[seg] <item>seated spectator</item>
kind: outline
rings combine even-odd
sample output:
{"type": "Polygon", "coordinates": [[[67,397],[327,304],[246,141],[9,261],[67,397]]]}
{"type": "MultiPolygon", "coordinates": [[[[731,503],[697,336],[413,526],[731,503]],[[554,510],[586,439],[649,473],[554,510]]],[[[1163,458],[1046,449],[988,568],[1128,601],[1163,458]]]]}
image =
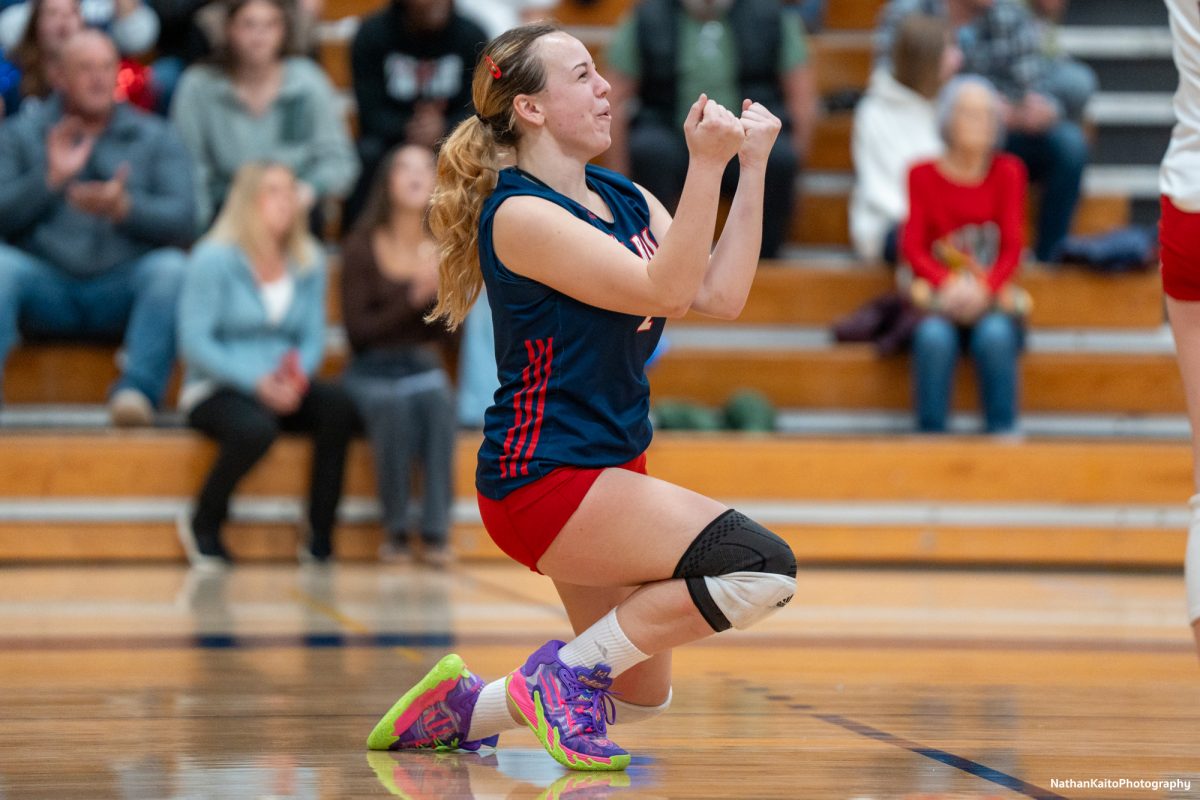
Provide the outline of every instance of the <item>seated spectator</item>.
{"type": "MultiPolygon", "coordinates": [[[[146,0],[161,19],[161,29],[152,66],[155,86],[159,99],[159,112],[167,114],[184,69],[226,47],[226,33],[229,4],[226,0],[146,0]]],[[[286,46],[291,52],[316,59],[318,53],[318,25],[324,6],[323,0],[284,0],[288,15],[290,35],[286,46]]]]}
{"type": "Polygon", "coordinates": [[[110,395],[110,408],[116,425],[150,424],[153,408],[161,402],[174,360],[174,320],[186,257],[175,245],[190,243],[194,220],[193,191],[187,152],[168,123],[113,100],[119,56],[106,34],[91,30],[78,33],[64,45],[58,74],[62,93],[0,125],[0,234],[6,243],[0,246],[0,359],[6,358],[20,335],[104,338],[124,336],[123,370],[110,395]]]}
{"type": "Polygon", "coordinates": [[[1088,146],[1080,125],[1066,117],[1060,104],[1042,90],[1045,66],[1038,29],[1029,11],[1017,0],[891,0],[883,11],[875,48],[876,65],[887,66],[898,24],[908,14],[917,12],[946,18],[964,55],[963,72],[982,75],[990,80],[1000,92],[1007,136],[1004,148],[1022,159],[1032,180],[1042,187],[1036,228],[1035,257],[1042,262],[1056,262],[1079,201],[1083,173],[1088,160],[1088,146]]]}
{"type": "Polygon", "coordinates": [[[27,97],[46,98],[53,90],[52,69],[65,43],[84,27],[78,0],[29,0],[31,11],[29,22],[20,40],[10,51],[12,62],[17,71],[16,77],[17,93],[11,102],[6,102],[6,108],[9,114],[17,112],[21,102],[27,97]]]}
{"type": "Polygon", "coordinates": [[[232,494],[242,478],[263,457],[281,431],[307,432],[314,440],[307,520],[299,551],[301,561],[326,561],[332,554],[332,536],[341,496],[346,453],[356,422],[352,402],[342,387],[315,378],[324,355],[326,274],[322,249],[306,230],[296,179],[283,164],[245,164],[236,176],[228,198],[210,234],[193,250],[180,303],[178,338],[186,373],[179,403],[189,423],[218,444],[218,455],[200,490],[192,517],[179,523],[180,538],[193,566],[222,566],[231,562],[221,537],[232,494]]]}
{"type": "Polygon", "coordinates": [[[236,171],[247,162],[268,160],[286,165],[296,175],[306,213],[326,198],[341,198],[348,192],[358,174],[358,165],[334,89],[320,67],[306,58],[285,56],[288,16],[283,0],[233,0],[227,19],[227,41],[212,64],[190,66],[181,79],[171,116],[192,155],[196,178],[198,218],[202,229],[207,226],[223,202],[236,171]]]}
{"type": "MultiPolygon", "coordinates": [[[[673,212],[683,187],[689,158],[681,126],[692,103],[702,93],[738,114],[746,97],[764,105],[783,121],[784,128],[769,157],[766,173],[764,220],[761,252],[764,258],[776,257],[786,238],[794,203],[796,174],[807,155],[816,115],[816,92],[802,24],[796,14],[783,12],[775,0],[730,0],[678,3],[671,0],[643,0],[621,22],[607,53],[612,110],[610,165],[644,186],[673,212]],[[627,110],[636,99],[638,111],[631,121],[627,110]]],[[[731,195],[737,182],[737,160],[732,161],[725,174],[722,191],[731,195]]]]}
{"type": "Polygon", "coordinates": [[[416,543],[416,554],[426,563],[442,566],[449,560],[448,538],[454,491],[452,468],[456,431],[453,396],[439,345],[447,338],[443,327],[426,324],[424,316],[431,309],[437,293],[437,246],[424,222],[436,175],[434,155],[427,147],[403,146],[384,160],[357,226],[343,245],[343,318],[353,355],[344,379],[365,424],[375,456],[376,476],[387,537],[380,555],[387,560],[408,560],[416,543]],[[420,465],[423,488],[419,537],[409,527],[409,501],[413,466],[420,465]]]}
{"type": "Polygon", "coordinates": [[[901,22],[893,47],[890,68],[880,67],[873,73],[866,93],[855,108],[852,148],[856,179],[850,202],[850,234],[859,257],[867,261],[883,261],[894,266],[898,257],[898,228],[908,214],[907,175],[914,164],[940,155],[943,148],[937,125],[933,101],[944,81],[956,72],[962,55],[948,40],[948,28],[941,19],[913,13],[901,22]]]}
{"type": "Polygon", "coordinates": [[[1098,79],[1091,67],[1067,55],[1058,40],[1058,23],[1066,12],[1070,0],[1027,0],[1040,34],[1042,56],[1044,61],[1038,86],[1038,91],[1056,100],[1061,107],[1065,117],[1076,122],[1081,122],[1087,103],[1098,87],[1098,79]]]}
{"type": "Polygon", "coordinates": [[[351,50],[351,67],[359,121],[359,151],[363,168],[358,185],[346,209],[346,217],[352,221],[361,207],[371,179],[386,152],[400,144],[409,143],[432,147],[474,111],[471,102],[472,71],[487,36],[477,24],[455,12],[453,0],[392,0],[385,9],[365,19],[354,38],[351,50]]]}
{"type": "MultiPolygon", "coordinates": [[[[139,57],[147,55],[154,49],[159,31],[159,20],[154,11],[141,0],[89,0],[84,4],[79,4],[84,26],[101,30],[109,34],[122,56],[139,57]]],[[[34,9],[34,0],[27,0],[12,5],[0,12],[0,50],[10,52],[25,35],[30,25],[34,9]]]]}
{"type": "MultiPolygon", "coordinates": [[[[55,82],[53,73],[63,46],[67,40],[85,27],[79,0],[28,0],[30,16],[23,33],[11,52],[12,61],[17,68],[15,97],[5,103],[10,114],[15,112],[23,100],[30,97],[43,99],[54,91],[55,82]]],[[[118,101],[130,103],[145,110],[152,110],[155,104],[155,96],[146,67],[129,58],[121,58],[115,95],[118,101]]]]}
{"type": "Polygon", "coordinates": [[[953,389],[954,370],[960,350],[965,346],[976,364],[987,432],[1010,433],[1016,425],[1017,362],[1021,346],[1021,328],[1005,292],[1017,270],[1021,257],[1027,175],[1019,158],[995,151],[1003,134],[1002,105],[990,83],[976,76],[965,76],[951,81],[939,97],[938,118],[947,148],[942,158],[914,166],[909,178],[910,216],[903,230],[902,251],[915,276],[933,289],[927,304],[932,313],[918,324],[913,340],[914,400],[919,431],[932,432],[945,431],[953,389]]]}

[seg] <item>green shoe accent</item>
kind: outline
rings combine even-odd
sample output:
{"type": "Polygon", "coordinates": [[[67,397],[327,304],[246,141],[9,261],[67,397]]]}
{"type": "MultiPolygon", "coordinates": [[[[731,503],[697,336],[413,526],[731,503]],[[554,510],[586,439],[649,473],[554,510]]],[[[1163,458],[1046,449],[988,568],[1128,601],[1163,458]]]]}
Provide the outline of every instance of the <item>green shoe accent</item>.
{"type": "Polygon", "coordinates": [[[463,660],[459,655],[451,653],[443,657],[420,681],[401,697],[379,721],[367,739],[367,747],[372,750],[387,750],[399,738],[395,733],[396,722],[416,700],[448,683],[451,686],[467,673],[463,660]]]}

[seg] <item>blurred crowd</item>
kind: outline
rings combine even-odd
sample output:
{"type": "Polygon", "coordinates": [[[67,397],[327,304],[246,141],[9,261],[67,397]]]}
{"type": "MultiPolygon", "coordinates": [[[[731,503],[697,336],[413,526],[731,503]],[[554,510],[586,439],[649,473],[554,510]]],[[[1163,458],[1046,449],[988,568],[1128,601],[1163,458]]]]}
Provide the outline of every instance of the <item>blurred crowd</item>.
{"type": "MultiPolygon", "coordinates": [[[[390,558],[444,562],[452,492],[452,456],[457,426],[478,425],[496,387],[489,307],[480,302],[456,342],[422,319],[436,292],[437,249],[423,220],[434,182],[436,144],[471,113],[470,74],[484,41],[521,21],[552,14],[558,0],[394,0],[360,18],[347,57],[354,106],[320,65],[322,0],[0,0],[0,362],[22,341],[63,338],[121,342],[121,370],[106,399],[115,425],[149,425],[164,404],[177,357],[185,368],[178,404],[188,424],[218,443],[218,454],[180,531],[195,560],[228,561],[221,534],[234,489],[281,432],[302,432],[315,442],[303,559],[329,558],[348,441],[362,431],[373,446],[390,558]],[[336,380],[324,370],[330,281],[336,281],[350,357],[336,380]]],[[[912,332],[915,417],[921,431],[945,430],[955,361],[964,354],[977,361],[986,430],[1003,434],[1016,426],[1017,370],[1029,300],[1015,283],[1023,259],[1027,185],[1039,187],[1032,256],[1043,263],[1057,261],[1077,205],[1089,148],[1081,122],[1096,76],[1061,52],[1055,30],[1067,0],[892,0],[879,13],[872,75],[854,110],[852,149],[856,177],[849,210],[852,246],[864,262],[900,265],[905,300],[920,311],[912,332]]],[[[600,64],[613,101],[612,145],[605,164],[626,173],[674,209],[688,168],[680,121],[699,92],[733,109],[747,96],[766,104],[785,124],[768,164],[762,256],[784,256],[803,201],[799,186],[822,109],[811,39],[826,17],[823,0],[639,0],[617,22],[600,64]]],[[[726,192],[737,184],[736,159],[725,177],[726,192]]]]}

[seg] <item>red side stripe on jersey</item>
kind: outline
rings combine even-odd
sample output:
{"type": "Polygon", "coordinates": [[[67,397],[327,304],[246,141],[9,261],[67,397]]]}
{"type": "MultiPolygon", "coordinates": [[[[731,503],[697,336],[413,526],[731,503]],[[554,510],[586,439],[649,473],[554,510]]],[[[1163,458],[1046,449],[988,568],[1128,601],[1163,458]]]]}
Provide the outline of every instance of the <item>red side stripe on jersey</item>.
{"type": "Polygon", "coordinates": [[[528,475],[528,464],[536,451],[544,418],[545,399],[549,380],[552,374],[553,352],[553,338],[551,337],[547,340],[545,354],[546,359],[544,375],[540,387],[537,391],[537,406],[533,431],[529,447],[522,458],[521,475],[528,475]]]}
{"type": "Polygon", "coordinates": [[[536,395],[541,382],[543,361],[545,353],[545,340],[527,340],[525,344],[530,361],[534,369],[533,385],[525,393],[523,401],[524,405],[521,424],[519,429],[514,453],[509,462],[509,477],[515,476],[517,468],[515,462],[520,460],[521,454],[525,447],[533,419],[533,406],[536,395]]]}
{"type": "Polygon", "coordinates": [[[517,429],[521,426],[522,414],[521,399],[523,394],[532,388],[530,378],[532,363],[522,371],[523,388],[515,393],[513,401],[514,413],[514,423],[509,429],[505,439],[503,452],[499,460],[501,477],[509,477],[509,465],[513,458],[512,445],[517,429]]]}
{"type": "MultiPolygon", "coordinates": [[[[504,451],[500,459],[501,477],[516,477],[516,468],[513,462],[519,455],[524,444],[529,424],[533,398],[540,380],[541,367],[540,362],[541,352],[535,355],[533,347],[534,340],[526,340],[525,344],[529,357],[529,363],[522,372],[523,387],[515,393],[513,401],[514,413],[514,422],[507,433],[504,445],[504,451]],[[513,442],[519,431],[520,436],[514,449],[513,442]]],[[[539,346],[544,344],[538,339],[539,346]]]]}

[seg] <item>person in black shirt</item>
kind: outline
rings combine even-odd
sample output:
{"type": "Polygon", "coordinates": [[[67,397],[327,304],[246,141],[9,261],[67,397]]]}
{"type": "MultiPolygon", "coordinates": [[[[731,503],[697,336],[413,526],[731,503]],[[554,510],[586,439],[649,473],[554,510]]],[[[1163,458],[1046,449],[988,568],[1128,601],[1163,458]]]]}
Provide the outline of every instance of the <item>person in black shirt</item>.
{"type": "Polygon", "coordinates": [[[351,67],[358,112],[360,136],[358,145],[363,168],[358,185],[344,212],[347,221],[355,219],[383,155],[395,145],[408,143],[431,147],[473,111],[471,104],[471,71],[487,38],[482,28],[455,12],[453,0],[393,0],[387,8],[365,19],[356,35],[351,48],[351,67]]]}

